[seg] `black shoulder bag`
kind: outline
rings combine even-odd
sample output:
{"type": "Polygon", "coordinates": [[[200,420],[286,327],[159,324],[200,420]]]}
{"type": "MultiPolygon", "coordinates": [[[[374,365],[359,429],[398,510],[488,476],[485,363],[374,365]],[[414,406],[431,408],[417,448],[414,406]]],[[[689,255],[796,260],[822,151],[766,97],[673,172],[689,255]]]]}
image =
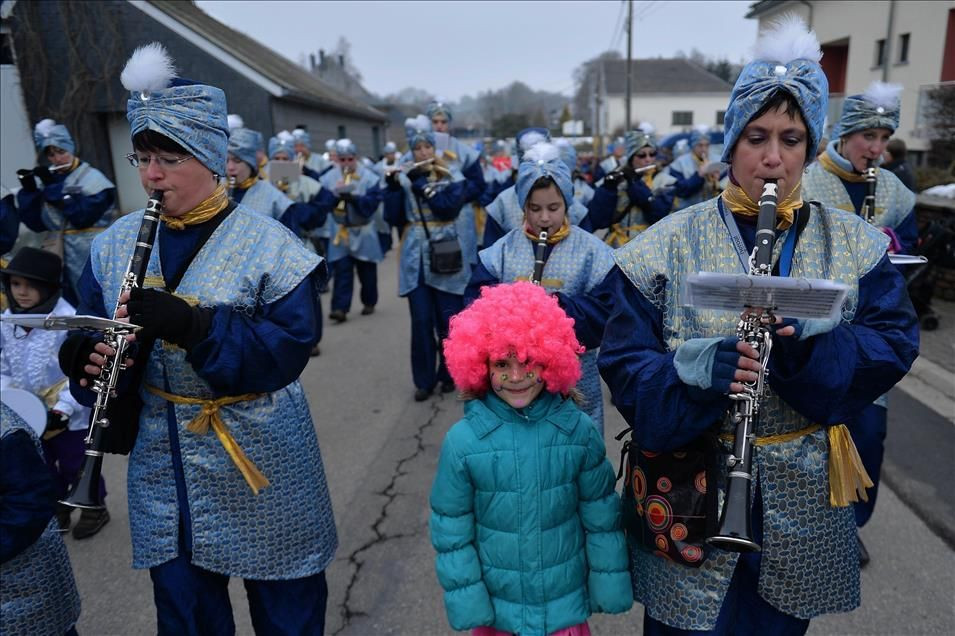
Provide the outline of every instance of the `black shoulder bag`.
{"type": "Polygon", "coordinates": [[[457,237],[450,237],[436,240],[432,239],[421,209],[420,199],[415,193],[415,199],[417,211],[428,242],[429,250],[430,269],[432,273],[444,275],[457,274],[463,267],[463,259],[461,247],[457,237]]]}

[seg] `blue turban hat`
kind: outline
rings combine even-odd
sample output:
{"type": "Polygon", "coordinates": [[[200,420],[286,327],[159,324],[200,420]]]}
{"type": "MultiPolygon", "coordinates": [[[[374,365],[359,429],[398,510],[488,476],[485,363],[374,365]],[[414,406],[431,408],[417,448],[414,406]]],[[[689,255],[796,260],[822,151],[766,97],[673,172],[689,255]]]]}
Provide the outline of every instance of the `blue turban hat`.
{"type": "Polygon", "coordinates": [[[563,197],[568,213],[574,200],[573,195],[573,185],[571,172],[561,158],[559,149],[555,145],[548,143],[539,143],[525,153],[518,170],[517,181],[515,187],[519,204],[522,210],[533,186],[540,178],[549,177],[555,182],[563,197]]]}
{"type": "Polygon", "coordinates": [[[397,145],[392,141],[388,141],[384,146],[383,151],[385,154],[389,154],[393,153],[397,151],[397,145]]]}
{"type": "Polygon", "coordinates": [[[233,155],[250,166],[253,171],[253,175],[258,169],[257,150],[263,146],[262,136],[259,132],[246,128],[237,128],[232,130],[231,136],[229,137],[227,149],[228,153],[233,155]]]}
{"type": "Polygon", "coordinates": [[[37,123],[34,130],[34,141],[38,152],[44,151],[47,147],[54,146],[62,149],[72,154],[75,154],[75,144],[67,128],[62,124],[57,124],[53,119],[44,119],[37,123]]]}
{"type": "Polygon", "coordinates": [[[449,122],[453,120],[453,114],[449,105],[440,100],[433,100],[428,105],[426,111],[427,116],[430,121],[435,115],[444,114],[449,122]]]}
{"type": "Polygon", "coordinates": [[[419,114],[418,116],[406,119],[404,126],[409,148],[412,151],[417,143],[424,141],[433,146],[435,145],[435,137],[432,128],[430,118],[424,115],[419,114]]]}
{"type": "Polygon", "coordinates": [[[300,128],[296,128],[291,133],[294,138],[295,142],[303,144],[310,152],[312,150],[310,134],[305,130],[300,128]]]}
{"type": "Polygon", "coordinates": [[[224,175],[229,135],[225,94],[221,89],[178,78],[171,59],[161,44],[153,43],[137,49],[126,64],[121,76],[122,85],[132,93],[127,103],[127,118],[130,124],[132,137],[145,130],[154,131],[174,141],[189,151],[201,163],[218,175],[224,175]]]}
{"type": "Polygon", "coordinates": [[[296,154],[294,147],[295,141],[295,136],[287,131],[283,130],[269,140],[268,147],[268,155],[269,159],[273,159],[276,154],[280,152],[285,152],[290,160],[295,158],[296,154]]]}
{"type": "Polygon", "coordinates": [[[628,160],[642,148],[648,146],[656,150],[656,145],[651,135],[641,129],[637,129],[626,132],[625,136],[626,156],[628,160]]]}
{"type": "Polygon", "coordinates": [[[843,103],[841,116],[833,131],[833,137],[842,137],[861,130],[877,128],[884,128],[893,132],[898,128],[900,117],[900,103],[899,96],[902,89],[902,85],[892,84],[887,84],[878,81],[872,83],[863,94],[848,96],[843,103]]]}
{"type": "Polygon", "coordinates": [[[518,132],[515,138],[515,142],[518,159],[520,161],[525,153],[536,144],[543,142],[551,142],[550,132],[547,128],[539,127],[529,127],[518,132]]]}
{"type": "Polygon", "coordinates": [[[821,53],[815,33],[809,30],[799,17],[788,16],[761,34],[756,46],[756,59],[744,67],[733,88],[724,121],[724,143],[722,161],[729,162],[735,145],[744,129],[753,117],[777,91],[784,90],[791,94],[799,105],[809,133],[808,157],[814,157],[822,135],[828,103],[828,82],[819,62],[821,53]]]}
{"type": "Polygon", "coordinates": [[[338,157],[347,156],[355,156],[358,154],[356,145],[348,138],[338,139],[335,146],[338,157]]]}
{"type": "Polygon", "coordinates": [[[576,150],[572,144],[566,139],[557,139],[556,144],[560,153],[560,157],[572,174],[577,168],[577,155],[576,150]]]}

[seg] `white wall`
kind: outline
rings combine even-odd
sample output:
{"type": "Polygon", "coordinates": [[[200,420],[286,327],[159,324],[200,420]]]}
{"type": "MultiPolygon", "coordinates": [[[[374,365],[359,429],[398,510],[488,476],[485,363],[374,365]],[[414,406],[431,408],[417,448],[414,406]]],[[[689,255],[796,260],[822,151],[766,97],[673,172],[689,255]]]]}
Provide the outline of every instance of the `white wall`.
{"type": "Polygon", "coordinates": [[[132,167],[125,158],[126,154],[132,152],[129,123],[124,115],[111,115],[108,124],[109,142],[118,200],[117,206],[122,214],[143,208],[148,197],[142,187],[139,177],[138,169],[132,167]]]}
{"type": "Polygon", "coordinates": [[[17,169],[32,169],[37,162],[32,135],[32,127],[25,109],[18,71],[16,65],[0,65],[0,183],[10,190],[20,187],[16,174],[17,169]]]}
{"type": "MultiPolygon", "coordinates": [[[[712,128],[716,127],[716,111],[725,111],[729,100],[728,93],[662,94],[650,94],[634,96],[631,103],[631,126],[635,128],[642,122],[647,121],[655,127],[658,138],[671,133],[684,131],[692,126],[675,126],[671,124],[673,111],[693,111],[693,125],[704,124],[712,128]]],[[[607,127],[605,132],[609,133],[625,125],[625,96],[609,95],[607,101],[607,127]]]]}
{"type": "MultiPolygon", "coordinates": [[[[919,91],[922,85],[939,83],[948,12],[955,7],[955,0],[896,0],[886,81],[903,84],[900,124],[895,136],[903,139],[911,150],[927,150],[928,140],[914,135],[919,91]],[[910,32],[908,64],[897,64],[899,52],[898,36],[910,32]]],[[[821,0],[813,2],[812,26],[822,44],[849,38],[849,44],[846,81],[846,94],[859,94],[873,81],[883,79],[883,68],[874,68],[876,40],[886,38],[890,5],[888,1],[821,0]]],[[[808,19],[808,8],[800,3],[789,2],[773,12],[769,12],[759,17],[761,31],[771,21],[786,13],[796,13],[808,19]]]]}

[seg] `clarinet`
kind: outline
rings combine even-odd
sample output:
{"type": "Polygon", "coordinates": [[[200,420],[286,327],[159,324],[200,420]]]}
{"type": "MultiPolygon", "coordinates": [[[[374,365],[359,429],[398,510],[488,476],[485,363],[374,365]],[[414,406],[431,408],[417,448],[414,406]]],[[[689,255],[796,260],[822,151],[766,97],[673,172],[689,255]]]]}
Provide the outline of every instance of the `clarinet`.
{"type": "MultiPolygon", "coordinates": [[[[128,346],[126,337],[132,330],[109,329],[104,334],[104,342],[115,351],[115,355],[106,358],[99,374],[93,381],[92,389],[97,395],[85,444],[84,463],[81,469],[79,478],[67,497],[59,502],[75,508],[100,509],[106,507],[99,495],[99,483],[104,453],[104,432],[111,424],[106,414],[111,400],[116,397],[116,391],[121,373],[127,368],[123,363],[128,346]]],[[[120,299],[126,293],[142,285],[158,229],[162,207],[163,191],[155,191],[150,196],[129,262],[121,284],[113,315],[114,320],[120,305],[120,299]]]]}
{"type": "MultiPolygon", "coordinates": [[[[766,391],[768,376],[767,366],[772,344],[770,326],[774,318],[771,308],[761,308],[758,313],[747,308],[742,314],[737,326],[737,335],[740,341],[748,343],[757,351],[760,368],[756,381],[743,383],[743,392],[728,395],[733,402],[730,414],[731,421],[736,425],[734,448],[727,460],[728,472],[726,494],[717,534],[707,538],[707,543],[721,549],[736,552],[758,552],[762,549],[752,538],[751,523],[752,465],[753,442],[758,424],[760,402],[766,391]]],[[[775,233],[777,198],[777,183],[766,182],[759,203],[759,212],[754,250],[749,259],[750,276],[771,276],[772,256],[775,233]]]]}
{"type": "Polygon", "coordinates": [[[235,176],[228,176],[228,198],[233,201],[235,188],[236,187],[237,181],[235,176]]]}
{"type": "Polygon", "coordinates": [[[543,270],[546,262],[545,255],[547,245],[548,235],[548,231],[541,231],[535,247],[535,261],[533,274],[531,282],[536,285],[541,285],[543,270]]]}
{"type": "Polygon", "coordinates": [[[867,190],[863,203],[861,215],[863,219],[870,223],[874,223],[875,209],[875,202],[877,183],[877,169],[874,165],[874,161],[869,159],[864,173],[867,190]]]}

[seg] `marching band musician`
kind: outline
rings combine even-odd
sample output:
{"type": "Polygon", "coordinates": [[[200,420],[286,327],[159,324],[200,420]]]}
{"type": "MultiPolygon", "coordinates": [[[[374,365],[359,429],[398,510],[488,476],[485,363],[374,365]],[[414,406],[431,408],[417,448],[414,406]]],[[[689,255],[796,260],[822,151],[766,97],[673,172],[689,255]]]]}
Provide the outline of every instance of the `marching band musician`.
{"type": "Polygon", "coordinates": [[[666,173],[655,169],[640,173],[636,171],[656,165],[657,147],[650,135],[641,129],[626,132],[625,139],[626,152],[624,168],[607,174],[598,185],[599,196],[595,195],[591,208],[591,221],[595,229],[610,228],[605,241],[613,248],[620,247],[651,225],[666,216],[671,211],[673,199],[672,192],[673,177],[666,173]]]}
{"type": "Polygon", "coordinates": [[[230,184],[228,196],[237,203],[241,203],[246,207],[282,222],[298,236],[304,236],[305,232],[316,227],[323,221],[317,205],[305,202],[295,202],[267,179],[260,178],[260,172],[257,156],[257,149],[263,145],[261,133],[247,128],[237,128],[232,130],[229,137],[227,162],[225,171],[230,184]]]}
{"type": "Polygon", "coordinates": [[[560,138],[554,141],[560,151],[561,158],[572,175],[574,199],[584,206],[588,206],[594,197],[594,190],[581,176],[577,167],[577,153],[572,143],[568,139],[560,138]]]}
{"type": "Polygon", "coordinates": [[[603,159],[596,167],[594,177],[595,184],[606,175],[623,166],[625,162],[623,157],[625,149],[625,144],[623,139],[617,139],[608,145],[608,156],[603,159]]]}
{"type": "Polygon", "coordinates": [[[727,172],[725,168],[721,167],[717,157],[710,153],[710,140],[707,126],[699,126],[691,132],[688,144],[691,150],[676,158],[666,169],[675,180],[673,210],[677,211],[716,196],[721,190],[721,182],[726,176],[727,172]]]}
{"type": "MultiPolygon", "coordinates": [[[[538,282],[550,293],[560,292],[561,298],[590,291],[602,281],[613,265],[612,250],[592,234],[569,222],[567,212],[574,200],[571,174],[556,145],[544,142],[525,152],[518,171],[517,192],[518,201],[524,211],[523,224],[481,251],[465,294],[466,306],[479,296],[481,287],[530,279],[535,263],[535,249],[542,232],[547,232],[542,279],[538,282]]],[[[581,357],[582,376],[577,388],[582,392],[584,399],[581,409],[588,414],[599,431],[603,434],[603,402],[596,360],[599,337],[595,342],[582,327],[586,323],[565,306],[575,323],[578,339],[590,350],[581,357]]]]}
{"type": "MultiPolygon", "coordinates": [[[[823,154],[809,168],[803,185],[806,198],[820,201],[830,206],[856,214],[862,214],[868,185],[864,174],[869,163],[877,167],[890,137],[898,127],[900,114],[899,94],[902,86],[875,82],[862,94],[845,98],[841,116],[833,133],[834,140],[827,145],[823,154]]],[[[876,173],[875,203],[871,222],[890,237],[890,252],[912,253],[918,241],[915,207],[915,195],[891,171],[878,167],[876,173]]],[[[887,427],[887,396],[883,395],[852,417],[849,427],[865,468],[874,484],[867,492],[868,499],[854,504],[857,527],[865,526],[872,514],[877,495],[887,427]]],[[[859,538],[860,559],[864,566],[869,560],[869,553],[859,538]]]]}
{"type": "MultiPolygon", "coordinates": [[[[224,182],[229,144],[225,95],[219,88],[176,77],[173,64],[162,46],[156,43],[136,49],[121,77],[130,95],[127,106],[135,161],[145,191],[164,193],[160,226],[143,287],[118,295],[144,212],[125,215],[95,240],[81,280],[81,313],[111,317],[113,303],[120,303],[116,315],[142,327],[133,342],[155,342],[145,363],[142,386],[124,390],[138,390],[143,402],[135,445],[129,457],[128,494],[134,568],[150,569],[160,635],[235,632],[227,585],[232,575],[244,579],[253,627],[258,634],[322,634],[327,596],[325,570],[335,555],[337,537],[317,437],[299,378],[316,338],[318,280],[326,274],[323,261],[273,218],[227,199],[224,182]]],[[[77,398],[91,405],[90,381],[100,374],[108,347],[96,338],[81,335],[69,337],[60,354],[77,398]]],[[[254,146],[241,146],[240,155],[254,159],[254,146]]]]}
{"type": "Polygon", "coordinates": [[[303,174],[317,181],[325,170],[330,167],[330,160],[326,160],[323,156],[311,152],[311,138],[309,133],[303,128],[295,128],[292,133],[295,142],[294,147],[296,154],[294,159],[303,162],[303,174]]]}
{"type": "Polygon", "coordinates": [[[384,256],[375,221],[376,212],[383,199],[377,175],[359,162],[356,145],[350,139],[340,139],[336,145],[338,163],[322,176],[323,189],[317,202],[322,212],[331,218],[331,238],[326,257],[332,269],[334,282],[332,292],[330,319],[338,323],[345,322],[352,303],[355,272],[361,285],[360,296],[363,307],[361,315],[371,315],[378,301],[377,266],[384,256]]]}
{"type": "Polygon", "coordinates": [[[680,300],[687,275],[698,272],[749,273],[746,263],[755,241],[756,202],[767,180],[776,180],[779,190],[777,260],[779,274],[839,281],[851,287],[839,321],[775,319],[768,382],[754,444],[753,467],[752,535],[763,551],[740,554],[706,546],[700,567],[693,569],[631,546],[635,598],[645,605],[644,634],[803,634],[814,616],[852,610],[860,604],[859,566],[854,517],[848,505],[855,493],[839,492],[838,468],[851,441],[842,424],[904,376],[918,352],[917,322],[901,276],[886,256],[887,237],[851,213],[801,202],[800,181],[805,166],[814,159],[826,110],[829,86],[821,67],[818,41],[799,19],[790,17],[759,36],[755,60],[745,66],[734,87],[726,113],[726,133],[723,160],[731,165],[731,184],[722,195],[666,217],[613,254],[617,264],[606,280],[616,301],[604,333],[598,364],[619,411],[633,428],[633,441],[642,451],[677,451],[721,421],[720,431],[731,435],[736,427],[725,418],[731,402],[726,395],[744,390],[741,382],[756,382],[759,366],[755,350],[735,336],[738,314],[686,308],[680,300]]]}
{"type": "Polygon", "coordinates": [[[425,401],[439,384],[442,393],[449,393],[455,388],[440,352],[442,341],[447,337],[449,318],[463,308],[463,296],[470,274],[470,266],[464,259],[464,244],[459,237],[474,230],[473,219],[461,216],[468,186],[459,169],[446,166],[435,155],[435,140],[428,117],[419,115],[404,122],[412,160],[419,165],[408,172],[391,172],[386,179],[387,188],[384,194],[384,213],[386,221],[399,231],[400,241],[399,280],[398,296],[408,297],[411,320],[411,362],[416,401],[425,401]],[[456,238],[460,253],[457,271],[435,271],[437,263],[432,263],[432,243],[440,241],[452,242],[456,238]]]}
{"type": "Polygon", "coordinates": [[[53,239],[57,243],[53,250],[61,253],[64,261],[64,298],[75,306],[77,302],[77,284],[93,238],[112,222],[116,198],[116,187],[102,173],[77,157],[75,143],[67,128],[51,119],[45,119],[35,124],[34,139],[37,152],[48,162],[31,170],[23,169],[16,171],[22,187],[17,194],[17,204],[22,222],[33,231],[60,234],[53,239]]]}

